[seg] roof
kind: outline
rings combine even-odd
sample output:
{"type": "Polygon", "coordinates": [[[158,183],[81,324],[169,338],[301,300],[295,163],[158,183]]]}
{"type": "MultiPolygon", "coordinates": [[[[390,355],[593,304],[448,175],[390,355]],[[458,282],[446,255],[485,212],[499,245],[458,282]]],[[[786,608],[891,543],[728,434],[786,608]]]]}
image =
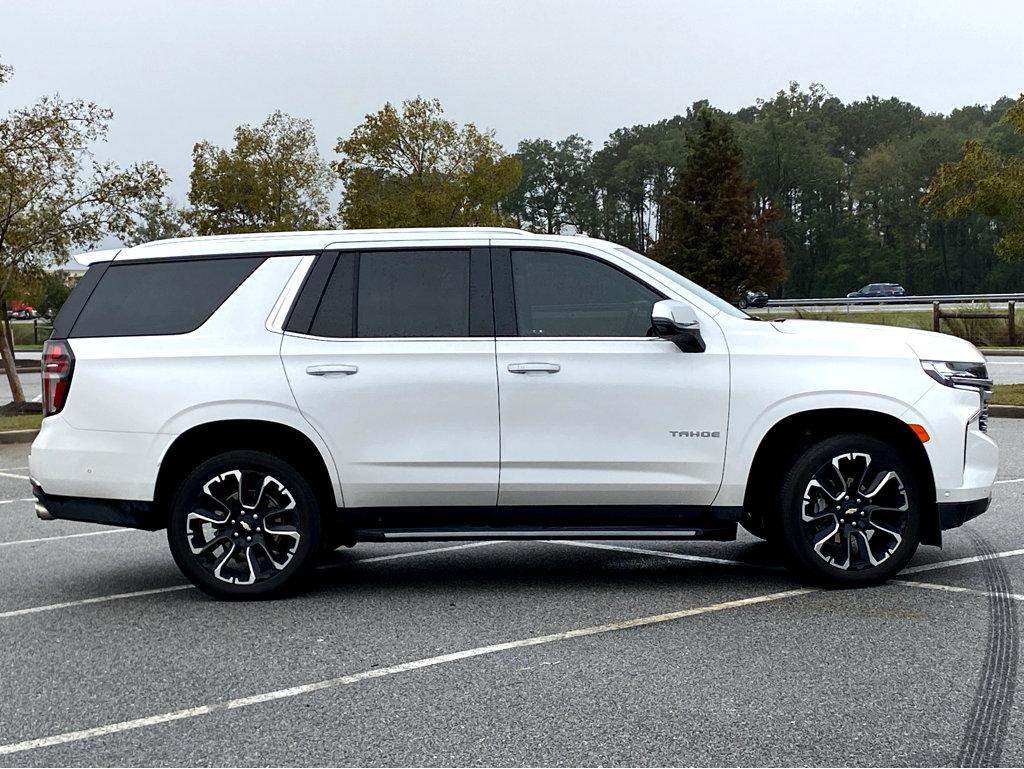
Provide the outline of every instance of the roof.
{"type": "Polygon", "coordinates": [[[475,240],[495,238],[531,238],[539,236],[518,229],[506,228],[459,227],[455,228],[410,228],[258,233],[193,237],[155,241],[129,248],[97,251],[76,255],[74,259],[84,265],[110,260],[145,259],[179,256],[242,253],[309,252],[319,251],[333,244],[383,241],[475,240]]]}

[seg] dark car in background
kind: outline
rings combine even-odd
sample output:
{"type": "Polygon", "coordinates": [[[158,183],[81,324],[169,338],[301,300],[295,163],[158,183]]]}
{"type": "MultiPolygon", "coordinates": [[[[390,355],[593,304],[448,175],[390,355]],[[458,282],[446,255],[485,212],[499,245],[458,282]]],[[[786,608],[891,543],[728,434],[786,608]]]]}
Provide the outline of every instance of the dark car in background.
{"type": "Polygon", "coordinates": [[[739,309],[745,309],[749,307],[755,307],[762,308],[767,306],[769,300],[768,293],[761,291],[746,290],[741,292],[738,298],[736,299],[735,304],[739,309]]]}
{"type": "Polygon", "coordinates": [[[874,283],[866,285],[857,291],[847,293],[847,298],[900,297],[906,296],[906,290],[900,284],[894,283],[874,283]]]}

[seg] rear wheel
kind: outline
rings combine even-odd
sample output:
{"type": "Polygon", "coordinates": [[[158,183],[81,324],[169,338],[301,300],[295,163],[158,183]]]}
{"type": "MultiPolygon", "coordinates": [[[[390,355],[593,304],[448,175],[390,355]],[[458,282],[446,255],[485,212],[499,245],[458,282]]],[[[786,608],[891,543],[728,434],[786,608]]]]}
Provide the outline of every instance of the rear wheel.
{"type": "Polygon", "coordinates": [[[782,485],[780,503],[780,540],[793,567],[814,581],[835,586],[855,586],[879,583],[895,575],[909,562],[919,544],[921,492],[915,469],[897,451],[879,439],[863,434],[848,434],[827,439],[807,449],[793,464],[782,485]]]}
{"type": "Polygon", "coordinates": [[[308,483],[292,466],[272,455],[251,451],[230,451],[204,462],[188,475],[179,488],[172,507],[168,528],[168,540],[173,557],[185,575],[204,592],[219,598],[257,598],[280,593],[296,585],[307,571],[320,544],[320,512],[316,497],[308,483]]]}

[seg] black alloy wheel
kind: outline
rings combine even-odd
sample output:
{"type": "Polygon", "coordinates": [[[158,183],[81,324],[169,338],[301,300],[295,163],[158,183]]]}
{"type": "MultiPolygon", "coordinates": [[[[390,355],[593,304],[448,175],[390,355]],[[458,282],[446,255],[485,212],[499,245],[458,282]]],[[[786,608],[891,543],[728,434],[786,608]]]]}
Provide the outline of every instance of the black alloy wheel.
{"type": "Polygon", "coordinates": [[[902,569],[917,549],[920,525],[920,493],[914,468],[889,445],[867,435],[846,435],[826,440],[810,448],[796,461],[787,477],[782,490],[782,526],[784,543],[792,561],[801,571],[816,579],[840,586],[881,582],[902,569]]]}
{"type": "Polygon", "coordinates": [[[320,513],[316,498],[308,484],[291,466],[276,457],[258,452],[236,451],[223,454],[203,463],[186,478],[178,492],[171,514],[168,536],[172,552],[180,568],[199,588],[216,597],[229,598],[258,597],[277,593],[294,584],[307,570],[313,553],[318,552],[320,536],[320,513]]]}

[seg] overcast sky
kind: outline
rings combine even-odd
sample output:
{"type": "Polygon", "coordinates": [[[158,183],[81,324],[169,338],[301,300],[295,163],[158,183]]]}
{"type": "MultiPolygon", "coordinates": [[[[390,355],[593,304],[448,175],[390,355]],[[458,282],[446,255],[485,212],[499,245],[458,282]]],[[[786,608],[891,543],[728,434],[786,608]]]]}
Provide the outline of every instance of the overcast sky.
{"type": "Polygon", "coordinates": [[[727,110],[776,93],[790,82],[820,82],[841,99],[896,95],[933,112],[992,100],[1024,91],[1024,2],[815,0],[762,2],[641,0],[533,2],[529,0],[417,2],[343,0],[275,2],[217,0],[56,2],[0,0],[0,59],[15,67],[14,79],[0,90],[0,111],[31,102],[44,93],[94,100],[116,112],[108,146],[100,153],[121,162],[153,159],[171,172],[173,197],[184,203],[192,143],[203,138],[227,145],[237,124],[261,122],[274,108],[315,120],[322,153],[330,158],[338,136],[347,135],[366,113],[416,95],[439,98],[451,119],[493,129],[510,151],[520,139],[581,133],[598,147],[613,129],[672,116],[702,97],[727,110]]]}

